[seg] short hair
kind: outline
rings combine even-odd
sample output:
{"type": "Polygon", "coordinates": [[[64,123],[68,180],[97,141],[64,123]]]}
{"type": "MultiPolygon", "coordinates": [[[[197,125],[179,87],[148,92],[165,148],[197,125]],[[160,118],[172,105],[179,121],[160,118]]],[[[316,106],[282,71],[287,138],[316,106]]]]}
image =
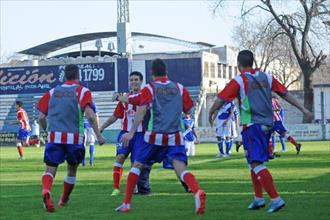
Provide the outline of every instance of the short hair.
{"type": "Polygon", "coordinates": [[[78,66],[73,64],[70,64],[66,66],[64,72],[65,70],[65,76],[66,80],[72,80],[79,79],[79,70],[78,66]]]}
{"type": "Polygon", "coordinates": [[[157,76],[165,76],[167,74],[166,71],[166,66],[163,60],[158,58],[156,59],[152,62],[152,75],[157,76]]]}
{"type": "Polygon", "coordinates": [[[252,67],[253,65],[254,60],[254,56],[252,52],[249,50],[243,50],[241,51],[240,51],[237,57],[238,65],[239,65],[244,68],[247,67],[252,67]]]}
{"type": "Polygon", "coordinates": [[[15,104],[20,107],[24,106],[23,105],[23,102],[21,101],[16,101],[15,104]]]}
{"type": "Polygon", "coordinates": [[[141,72],[137,71],[134,71],[130,73],[130,76],[138,76],[142,82],[143,80],[143,76],[141,72]]]}

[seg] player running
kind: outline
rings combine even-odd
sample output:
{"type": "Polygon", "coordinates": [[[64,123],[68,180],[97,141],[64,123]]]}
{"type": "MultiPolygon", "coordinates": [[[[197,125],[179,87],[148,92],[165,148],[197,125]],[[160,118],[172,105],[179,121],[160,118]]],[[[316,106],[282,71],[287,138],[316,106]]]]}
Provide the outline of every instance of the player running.
{"type": "MultiPolygon", "coordinates": [[[[138,100],[134,99],[134,97],[139,98],[137,97],[141,89],[141,86],[143,82],[143,76],[139,71],[135,71],[130,74],[129,80],[131,92],[128,95],[128,99],[123,100],[117,104],[116,108],[112,116],[110,116],[106,122],[101,126],[100,130],[102,131],[109,126],[119,119],[122,119],[122,128],[118,136],[117,140],[117,144],[116,161],[113,168],[113,191],[111,196],[115,196],[120,194],[120,183],[123,170],[123,165],[127,157],[131,154],[131,163],[133,164],[138,149],[142,146],[144,134],[144,127],[142,121],[139,125],[133,139],[129,143],[128,147],[123,146],[121,140],[122,136],[130,130],[133,124],[133,122],[138,106],[137,107],[138,100]],[[136,104],[132,104],[129,100],[137,102],[136,104]]],[[[138,194],[150,194],[149,174],[152,167],[146,167],[142,172],[139,180],[138,189],[138,194]]],[[[118,100],[119,96],[115,94],[115,98],[118,100]]],[[[120,98],[124,98],[122,95],[120,98]]]]}
{"type": "MultiPolygon", "coordinates": [[[[91,126],[88,121],[88,119],[85,115],[83,120],[84,126],[85,142],[85,146],[88,145],[89,145],[89,152],[90,158],[89,162],[90,166],[93,166],[94,164],[94,159],[95,145],[94,147],[95,141],[95,135],[91,126]]],[[[97,108],[95,103],[93,102],[91,107],[96,116],[96,119],[98,125],[99,123],[99,117],[97,108]]],[[[85,166],[86,163],[84,158],[82,162],[82,166],[85,166]]]]}
{"type": "Polygon", "coordinates": [[[16,139],[16,145],[18,150],[19,156],[19,160],[24,160],[23,150],[23,146],[29,146],[35,144],[39,144],[39,140],[37,139],[30,139],[30,133],[31,129],[27,112],[23,109],[23,104],[20,100],[15,102],[17,114],[17,121],[13,124],[19,124],[20,127],[17,134],[16,139]]]}
{"type": "Polygon", "coordinates": [[[243,125],[242,138],[247,160],[249,165],[255,196],[252,202],[247,209],[258,209],[265,206],[265,201],[262,194],[263,188],[271,198],[271,202],[268,211],[270,213],[278,211],[285,206],[285,202],[280,196],[277,191],[271,174],[264,164],[269,159],[268,144],[273,124],[272,97],[272,91],[277,93],[284,99],[304,113],[307,117],[312,117],[312,113],[299,104],[299,103],[286,89],[280,82],[270,75],[252,68],[254,59],[252,51],[244,50],[239,52],[237,60],[239,69],[241,74],[237,76],[218,94],[218,98],[214,103],[209,112],[209,121],[212,126],[213,116],[218,108],[222,106],[227,102],[230,102],[238,96],[241,107],[241,124],[243,125]]]}
{"type": "Polygon", "coordinates": [[[85,114],[96,135],[98,141],[100,145],[104,144],[105,140],[98,129],[98,126],[95,115],[91,107],[93,102],[90,90],[80,85],[79,84],[79,68],[75,65],[70,64],[65,67],[65,83],[57,86],[49,91],[39,100],[38,107],[40,112],[39,121],[41,126],[45,131],[48,127],[48,142],[45,147],[44,160],[46,166],[46,170],[42,177],[42,196],[44,205],[47,212],[54,212],[55,208],[52,201],[51,190],[58,165],[67,160],[67,174],[64,179],[64,190],[59,202],[59,206],[66,206],[69,200],[70,195],[76,182],[77,168],[84,158],[85,150],[83,139],[84,139],[83,116],[85,114]]]}
{"type": "Polygon", "coordinates": [[[278,98],[275,94],[272,99],[272,106],[274,118],[274,125],[272,131],[273,131],[272,140],[272,147],[274,152],[275,150],[275,132],[279,134],[280,136],[280,142],[282,146],[282,151],[285,152],[286,150],[286,145],[285,140],[287,140],[295,146],[298,155],[301,149],[301,144],[296,141],[292,136],[287,135],[287,131],[283,123],[283,118],[281,114],[281,110],[283,110],[282,106],[281,106],[278,98]]]}
{"type": "Polygon", "coordinates": [[[196,137],[196,142],[199,143],[199,139],[195,130],[195,126],[194,128],[195,123],[193,118],[191,118],[191,114],[189,112],[187,115],[186,113],[183,119],[183,124],[185,128],[185,130],[183,134],[184,138],[184,142],[187,155],[188,156],[195,156],[195,139],[196,137]]]}
{"type": "Polygon", "coordinates": [[[181,116],[182,112],[189,113],[193,105],[191,98],[187,89],[180,84],[170,81],[167,76],[165,63],[160,59],[155,59],[152,64],[152,76],[154,81],[148,84],[141,90],[140,96],[140,105],[135,117],[130,131],[122,136],[122,142],[124,146],[128,146],[135,134],[146,113],[149,105],[151,108],[151,116],[148,128],[144,136],[144,142],[137,155],[134,163],[128,176],[127,181],[124,202],[115,210],[119,212],[128,212],[130,209],[131,201],[134,189],[144,165],[157,162],[162,162],[166,156],[171,161],[177,176],[180,176],[181,180],[185,182],[194,194],[195,202],[195,212],[198,214],[203,214],[205,209],[205,193],[200,187],[193,174],[186,169],[187,160],[181,128],[181,116]]]}

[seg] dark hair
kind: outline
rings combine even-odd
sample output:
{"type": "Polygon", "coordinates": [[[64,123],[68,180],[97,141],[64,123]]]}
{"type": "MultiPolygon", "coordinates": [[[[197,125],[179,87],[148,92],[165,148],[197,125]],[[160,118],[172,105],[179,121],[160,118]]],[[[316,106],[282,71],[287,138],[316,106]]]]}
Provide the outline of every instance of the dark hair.
{"type": "Polygon", "coordinates": [[[134,71],[130,73],[130,76],[133,76],[134,75],[139,77],[142,82],[143,80],[143,76],[141,72],[137,71],[134,71]]]}
{"type": "Polygon", "coordinates": [[[70,64],[65,67],[65,76],[66,80],[74,80],[79,79],[79,70],[78,66],[73,64],[70,64]]]}
{"type": "Polygon", "coordinates": [[[17,101],[15,102],[17,106],[22,107],[23,106],[23,102],[21,101],[17,101]]]}
{"type": "Polygon", "coordinates": [[[152,75],[157,76],[165,76],[166,74],[166,66],[163,60],[158,58],[159,59],[155,59],[152,63],[152,75]]]}
{"type": "Polygon", "coordinates": [[[254,57],[253,53],[249,50],[244,50],[240,51],[237,57],[237,59],[238,65],[244,68],[248,67],[252,67],[253,65],[254,57]]]}

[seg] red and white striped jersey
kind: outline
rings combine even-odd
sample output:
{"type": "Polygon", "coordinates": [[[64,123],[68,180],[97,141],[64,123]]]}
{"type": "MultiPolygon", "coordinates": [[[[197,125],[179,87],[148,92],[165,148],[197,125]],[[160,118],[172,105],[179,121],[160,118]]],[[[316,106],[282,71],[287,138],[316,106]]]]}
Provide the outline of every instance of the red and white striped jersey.
{"type": "Polygon", "coordinates": [[[281,107],[276,99],[273,98],[272,101],[273,117],[274,121],[282,121],[282,118],[280,114],[281,107]]]}
{"type": "Polygon", "coordinates": [[[53,143],[70,144],[80,144],[84,143],[84,135],[78,133],[56,132],[58,131],[56,131],[49,131],[48,134],[48,143],[53,143]]]}
{"type": "Polygon", "coordinates": [[[26,111],[22,108],[20,108],[17,112],[17,120],[18,120],[20,124],[20,128],[23,129],[27,130],[31,130],[29,123],[28,115],[27,115],[26,111]]]}
{"type": "Polygon", "coordinates": [[[162,133],[157,133],[150,131],[146,131],[145,135],[144,136],[144,141],[151,144],[162,146],[173,146],[184,145],[184,141],[182,132],[180,131],[176,132],[172,134],[162,133]]]}
{"type": "MultiPolygon", "coordinates": [[[[120,102],[119,101],[114,112],[114,116],[117,118],[121,118],[122,120],[122,130],[126,131],[130,131],[131,128],[133,124],[135,115],[138,107],[137,105],[130,104],[128,103],[124,104],[120,102]]],[[[142,127],[143,121],[138,127],[136,131],[137,132],[143,132],[143,125],[142,127]]],[[[137,95],[129,94],[129,98],[132,97],[136,96],[137,95]]]]}

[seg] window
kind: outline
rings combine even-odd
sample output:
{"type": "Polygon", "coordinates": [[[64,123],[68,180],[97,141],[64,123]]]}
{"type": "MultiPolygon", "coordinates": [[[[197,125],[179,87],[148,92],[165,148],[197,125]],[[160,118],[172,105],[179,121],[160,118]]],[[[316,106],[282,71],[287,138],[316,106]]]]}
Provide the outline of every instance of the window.
{"type": "Polygon", "coordinates": [[[221,75],[222,69],[222,65],[220,64],[218,64],[218,78],[219,78],[223,77],[221,75]]]}
{"type": "Polygon", "coordinates": [[[211,77],[211,78],[215,78],[215,63],[211,63],[210,69],[211,77]]]}
{"type": "Polygon", "coordinates": [[[232,66],[229,66],[229,79],[232,79],[233,77],[233,70],[232,66]]]}
{"type": "Polygon", "coordinates": [[[209,77],[209,63],[205,61],[204,64],[204,75],[205,77],[209,77]]]}
{"type": "Polygon", "coordinates": [[[223,74],[223,78],[227,78],[227,65],[223,64],[222,66],[223,68],[223,72],[222,70],[223,74]]]}

